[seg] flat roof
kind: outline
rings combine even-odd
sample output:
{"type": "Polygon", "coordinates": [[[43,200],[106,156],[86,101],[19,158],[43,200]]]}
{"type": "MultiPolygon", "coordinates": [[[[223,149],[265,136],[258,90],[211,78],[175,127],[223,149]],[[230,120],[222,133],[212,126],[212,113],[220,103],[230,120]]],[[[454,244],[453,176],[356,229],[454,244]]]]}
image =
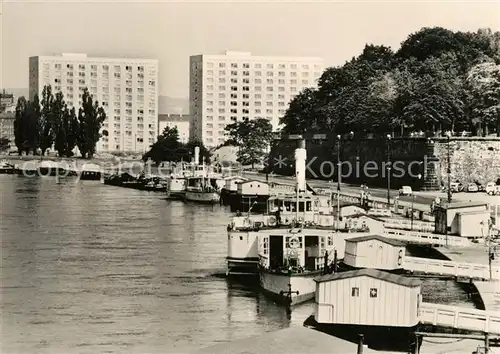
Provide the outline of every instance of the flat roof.
{"type": "Polygon", "coordinates": [[[470,202],[464,201],[466,202],[457,202],[447,203],[440,206],[439,207],[446,210],[451,209],[457,209],[471,207],[483,206],[487,206],[489,204],[486,202],[480,202],[474,201],[476,202],[468,201],[470,202]]]}
{"type": "MultiPolygon", "coordinates": [[[[267,333],[259,336],[254,336],[226,343],[222,343],[207,347],[191,352],[193,354],[221,354],[225,353],[238,354],[256,354],[279,353],[301,354],[308,353],[323,353],[336,354],[355,353],[357,349],[357,344],[332,336],[316,330],[303,327],[292,327],[267,333]]],[[[362,352],[369,354],[378,352],[365,347],[362,352]]]]}
{"type": "Polygon", "coordinates": [[[381,280],[403,286],[410,287],[414,287],[419,286],[423,283],[419,280],[414,278],[410,278],[378,270],[372,269],[361,269],[357,270],[331,274],[320,276],[314,279],[317,283],[324,282],[333,281],[365,276],[381,280]]]}
{"type": "Polygon", "coordinates": [[[358,242],[362,242],[372,240],[376,240],[398,247],[405,246],[405,244],[399,241],[385,237],[378,235],[366,235],[368,236],[363,236],[352,238],[346,239],[346,241],[358,243],[358,242]]]}
{"type": "Polygon", "coordinates": [[[385,222],[384,220],[377,217],[373,215],[367,214],[358,213],[350,215],[343,217],[346,218],[350,218],[367,217],[380,222],[385,222]]]}

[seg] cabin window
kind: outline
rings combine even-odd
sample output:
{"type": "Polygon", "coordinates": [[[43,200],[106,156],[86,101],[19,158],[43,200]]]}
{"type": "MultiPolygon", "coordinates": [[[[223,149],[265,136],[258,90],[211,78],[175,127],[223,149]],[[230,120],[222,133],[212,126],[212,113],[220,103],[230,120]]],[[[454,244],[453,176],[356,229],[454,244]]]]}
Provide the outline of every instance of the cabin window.
{"type": "Polygon", "coordinates": [[[370,288],[370,297],[373,298],[377,298],[378,292],[377,288],[370,288]]]}
{"type": "Polygon", "coordinates": [[[333,245],[333,237],[334,236],[330,235],[328,237],[328,245],[331,246],[333,245]]]}
{"type": "Polygon", "coordinates": [[[359,297],[359,288],[357,287],[353,287],[352,290],[351,295],[352,293],[352,297],[359,297]]]}
{"type": "Polygon", "coordinates": [[[299,202],[299,212],[304,212],[304,202],[299,202]]]}
{"type": "Polygon", "coordinates": [[[264,237],[263,244],[263,251],[264,255],[268,255],[269,251],[269,241],[268,237],[264,237]]]}
{"type": "Polygon", "coordinates": [[[311,212],[312,210],[312,204],[309,200],[307,203],[306,201],[306,210],[307,212],[311,212]]]}

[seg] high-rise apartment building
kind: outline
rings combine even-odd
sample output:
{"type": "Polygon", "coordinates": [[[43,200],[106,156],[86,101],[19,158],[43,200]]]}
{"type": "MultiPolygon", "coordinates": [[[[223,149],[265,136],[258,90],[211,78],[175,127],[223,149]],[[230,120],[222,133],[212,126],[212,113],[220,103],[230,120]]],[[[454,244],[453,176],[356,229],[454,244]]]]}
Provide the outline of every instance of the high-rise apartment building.
{"type": "Polygon", "coordinates": [[[121,151],[126,152],[145,152],[155,142],[158,129],[158,61],[153,59],[103,58],[89,57],[85,54],[64,54],[57,56],[43,56],[29,57],[29,95],[32,100],[35,94],[41,96],[44,86],[51,85],[53,93],[62,92],[69,107],[74,107],[77,112],[81,104],[82,93],[85,87],[106,111],[107,118],[102,127],[103,134],[96,147],[97,152],[121,151]]]}
{"type": "Polygon", "coordinates": [[[279,118],[284,115],[290,101],[294,97],[303,89],[309,87],[316,87],[318,78],[322,75],[324,67],[323,59],[312,57],[289,57],[253,56],[247,52],[235,52],[227,51],[221,55],[196,55],[190,57],[190,111],[192,118],[190,138],[202,141],[206,147],[214,147],[226,141],[224,127],[233,122],[245,119],[266,118],[272,123],[274,131],[279,128],[279,118]]]}

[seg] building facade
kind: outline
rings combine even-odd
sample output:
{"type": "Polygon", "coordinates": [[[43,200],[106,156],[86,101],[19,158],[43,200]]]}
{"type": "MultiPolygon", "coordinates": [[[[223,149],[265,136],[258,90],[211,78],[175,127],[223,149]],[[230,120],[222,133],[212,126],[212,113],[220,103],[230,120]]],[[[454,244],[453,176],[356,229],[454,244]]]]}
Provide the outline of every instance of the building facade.
{"type": "Polygon", "coordinates": [[[0,138],[5,138],[9,140],[10,147],[15,145],[14,123],[15,119],[15,113],[11,112],[2,112],[4,113],[0,113],[0,138]]]}
{"type": "Polygon", "coordinates": [[[158,61],[154,59],[103,58],[89,57],[85,54],[65,54],[57,56],[43,56],[29,57],[29,95],[31,100],[37,93],[40,97],[44,86],[51,85],[53,92],[62,92],[69,107],[74,107],[77,113],[81,103],[82,93],[85,87],[106,111],[107,117],[101,130],[103,134],[96,147],[97,152],[145,152],[155,142],[158,130],[158,61]]]}
{"type": "Polygon", "coordinates": [[[266,118],[273,124],[273,130],[279,129],[279,118],[284,115],[291,99],[297,95],[303,89],[309,87],[316,87],[318,78],[322,75],[324,67],[323,59],[311,57],[289,57],[253,56],[247,52],[235,52],[227,51],[221,55],[196,55],[190,57],[190,112],[192,116],[191,137],[201,141],[209,148],[222,144],[226,139],[224,129],[226,125],[245,119],[266,118]]]}
{"type": "Polygon", "coordinates": [[[182,143],[187,143],[189,140],[191,115],[175,114],[160,114],[158,117],[158,135],[160,135],[166,127],[171,127],[169,128],[177,127],[179,135],[179,141],[182,143]]]}
{"type": "Polygon", "coordinates": [[[10,93],[6,93],[4,89],[2,93],[0,93],[0,113],[6,111],[6,109],[15,106],[14,97],[14,95],[10,93]]]}

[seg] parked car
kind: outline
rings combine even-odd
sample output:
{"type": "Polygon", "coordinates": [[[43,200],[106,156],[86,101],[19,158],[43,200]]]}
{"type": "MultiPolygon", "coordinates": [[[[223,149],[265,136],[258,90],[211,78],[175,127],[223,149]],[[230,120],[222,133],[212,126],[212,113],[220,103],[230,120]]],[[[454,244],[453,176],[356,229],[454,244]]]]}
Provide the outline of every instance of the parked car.
{"type": "Polygon", "coordinates": [[[402,186],[399,190],[399,195],[402,196],[411,196],[412,194],[412,188],[409,186],[402,186]]]}
{"type": "Polygon", "coordinates": [[[493,182],[489,182],[486,184],[485,191],[486,193],[490,195],[492,195],[496,194],[497,190],[497,187],[495,183],[493,182]]]}
{"type": "Polygon", "coordinates": [[[479,190],[479,189],[476,183],[469,183],[466,188],[467,192],[471,193],[472,192],[478,192],[479,190]]]}
{"type": "Polygon", "coordinates": [[[451,182],[450,184],[450,188],[452,193],[457,193],[462,191],[463,189],[463,185],[459,182],[451,182]]]}

